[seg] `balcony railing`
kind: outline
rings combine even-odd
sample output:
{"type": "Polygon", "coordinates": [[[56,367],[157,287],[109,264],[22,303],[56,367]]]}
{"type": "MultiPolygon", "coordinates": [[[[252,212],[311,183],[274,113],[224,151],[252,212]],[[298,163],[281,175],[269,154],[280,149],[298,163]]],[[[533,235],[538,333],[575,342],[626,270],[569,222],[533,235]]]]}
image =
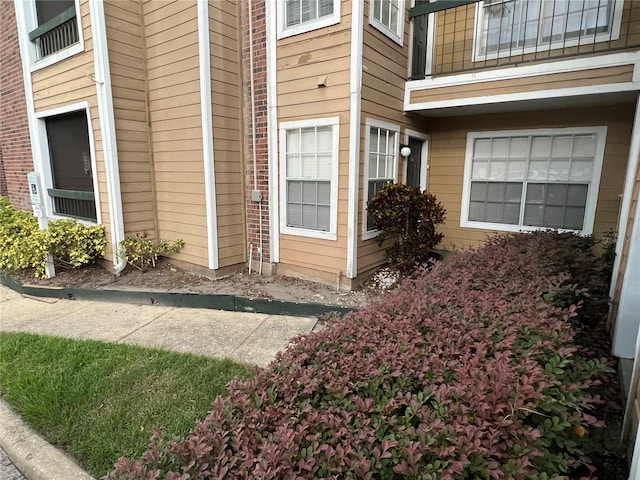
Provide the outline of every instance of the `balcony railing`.
{"type": "Polygon", "coordinates": [[[55,213],[62,216],[66,216],[95,222],[97,219],[94,192],[78,191],[74,190],[52,189],[48,189],[48,194],[53,200],[55,213]]]}
{"type": "Polygon", "coordinates": [[[640,2],[619,0],[459,0],[432,3],[418,0],[411,12],[414,28],[412,68],[411,80],[507,65],[521,64],[640,47],[640,2]]]}
{"type": "Polygon", "coordinates": [[[35,43],[37,52],[37,59],[40,60],[78,42],[79,38],[75,7],[72,7],[53,18],[29,33],[30,40],[35,43]]]}

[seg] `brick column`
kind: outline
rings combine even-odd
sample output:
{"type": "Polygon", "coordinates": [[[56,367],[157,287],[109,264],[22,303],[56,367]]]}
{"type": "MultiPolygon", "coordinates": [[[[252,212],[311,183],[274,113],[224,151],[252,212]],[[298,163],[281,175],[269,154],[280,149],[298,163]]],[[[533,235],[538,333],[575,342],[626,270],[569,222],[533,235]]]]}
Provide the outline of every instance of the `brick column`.
{"type": "Polygon", "coordinates": [[[34,169],[30,140],[23,79],[14,3],[10,1],[0,1],[0,184],[0,194],[8,195],[12,203],[19,208],[30,210],[30,199],[27,185],[26,174],[34,169]]]}
{"type": "Polygon", "coordinates": [[[245,180],[245,196],[247,231],[248,242],[253,242],[253,258],[255,263],[259,260],[260,228],[262,228],[263,261],[266,265],[270,262],[269,208],[270,196],[268,178],[267,93],[266,36],[266,0],[249,0],[241,2],[241,24],[243,95],[244,138],[245,180]],[[252,109],[251,110],[251,66],[249,24],[249,2],[251,2],[253,39],[253,73],[254,77],[253,96],[255,107],[255,127],[256,167],[254,172],[252,109]],[[251,199],[254,188],[262,191],[262,222],[260,222],[259,203],[251,199]],[[257,176],[257,182],[254,187],[254,180],[257,176]]]}

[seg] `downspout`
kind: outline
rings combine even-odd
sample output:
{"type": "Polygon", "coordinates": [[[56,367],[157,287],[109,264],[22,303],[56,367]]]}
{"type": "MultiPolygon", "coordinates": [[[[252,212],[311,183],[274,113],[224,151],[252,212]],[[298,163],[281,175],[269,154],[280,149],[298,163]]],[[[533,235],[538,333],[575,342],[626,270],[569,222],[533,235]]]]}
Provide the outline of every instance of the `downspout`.
{"type": "Polygon", "coordinates": [[[125,267],[128,261],[119,255],[119,245],[124,239],[124,227],[117,146],[114,113],[108,53],[104,6],[101,0],[90,0],[91,24],[93,38],[94,68],[99,116],[107,187],[111,236],[111,246],[113,253],[114,272],[118,275],[125,267]]]}

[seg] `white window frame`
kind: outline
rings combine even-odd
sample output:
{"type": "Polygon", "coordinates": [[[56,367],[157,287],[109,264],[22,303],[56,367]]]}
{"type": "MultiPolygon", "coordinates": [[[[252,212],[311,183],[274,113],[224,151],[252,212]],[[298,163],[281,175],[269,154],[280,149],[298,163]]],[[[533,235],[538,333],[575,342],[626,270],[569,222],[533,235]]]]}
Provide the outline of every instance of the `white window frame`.
{"type": "Polygon", "coordinates": [[[29,33],[38,27],[37,13],[35,0],[21,0],[16,2],[16,18],[20,35],[23,35],[28,45],[30,70],[33,72],[54,64],[84,51],[84,40],[80,4],[80,0],[75,0],[76,18],[78,33],[78,42],[55,53],[37,61],[37,48],[34,42],[29,40],[29,33]]]}
{"type": "MultiPolygon", "coordinates": [[[[543,51],[551,51],[555,49],[591,44],[606,41],[613,41],[619,39],[622,16],[624,4],[624,0],[613,0],[616,2],[613,11],[611,22],[611,32],[606,32],[598,33],[594,35],[585,35],[578,38],[546,43],[541,43],[531,46],[514,47],[509,49],[492,53],[480,53],[479,43],[483,36],[482,28],[484,21],[484,1],[480,1],[477,5],[476,10],[474,30],[474,38],[472,50],[472,57],[474,62],[482,61],[513,56],[518,56],[543,51]]],[[[538,19],[538,28],[540,25],[541,19],[538,19]]]]}
{"type": "Polygon", "coordinates": [[[286,122],[281,122],[279,126],[280,154],[280,233],[328,240],[337,240],[338,183],[339,155],[339,137],[340,117],[330,117],[328,118],[314,119],[286,122]],[[300,128],[317,127],[325,127],[332,126],[332,151],[330,199],[330,224],[329,231],[323,231],[299,227],[287,226],[287,187],[286,136],[288,130],[300,128]]]}
{"type": "MultiPolygon", "coordinates": [[[[374,0],[370,0],[369,19],[369,24],[401,46],[404,46],[404,32],[405,16],[406,4],[405,0],[397,0],[398,4],[398,24],[395,31],[388,26],[384,25],[381,21],[375,18],[374,13],[374,0]]],[[[381,1],[390,2],[393,0],[382,0],[381,1]]]]}
{"type": "Polygon", "coordinates": [[[282,39],[340,23],[340,0],[333,0],[333,13],[316,19],[288,27],[286,25],[286,14],[285,16],[286,5],[285,0],[277,0],[277,39],[282,39]]]}
{"type": "MultiPolygon", "coordinates": [[[[531,136],[591,134],[597,135],[596,149],[594,159],[592,177],[588,187],[583,224],[583,230],[559,229],[557,230],[575,232],[585,235],[592,234],[598,197],[607,131],[607,126],[599,126],[595,127],[580,127],[545,129],[515,130],[479,132],[469,132],[467,136],[460,221],[460,227],[513,232],[546,230],[550,227],[540,227],[473,221],[468,221],[471,188],[472,160],[475,139],[489,137],[508,137],[531,136]]],[[[527,189],[523,188],[520,206],[521,216],[524,206],[524,197],[527,189]]],[[[522,182],[524,186],[529,181],[525,178],[522,182]]]]}
{"type": "Polygon", "coordinates": [[[365,165],[364,171],[363,194],[363,198],[362,237],[363,241],[377,237],[379,230],[367,230],[367,203],[369,187],[369,165],[370,143],[370,131],[372,127],[384,129],[395,134],[394,150],[395,152],[393,168],[393,182],[397,184],[398,178],[399,146],[400,136],[400,126],[382,121],[371,119],[366,119],[366,145],[364,161],[365,165]]]}
{"type": "Polygon", "coordinates": [[[89,102],[81,102],[61,107],[35,113],[36,121],[36,141],[37,155],[34,155],[34,161],[40,161],[41,180],[45,194],[43,195],[45,212],[46,217],[51,220],[74,218],[56,214],[52,198],[48,195],[48,189],[54,188],[52,171],[46,124],[46,119],[50,117],[62,114],[81,111],[86,111],[90,149],[93,178],[94,199],[96,210],[96,222],[77,218],[74,219],[83,225],[98,225],[102,223],[99,194],[99,188],[97,163],[90,107],[89,102]]]}

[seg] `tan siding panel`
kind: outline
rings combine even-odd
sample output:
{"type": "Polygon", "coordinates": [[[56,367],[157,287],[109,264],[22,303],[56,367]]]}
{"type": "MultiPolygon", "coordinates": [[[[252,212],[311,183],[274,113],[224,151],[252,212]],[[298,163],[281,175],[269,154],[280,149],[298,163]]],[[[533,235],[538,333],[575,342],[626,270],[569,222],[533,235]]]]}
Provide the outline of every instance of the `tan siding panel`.
{"type": "Polygon", "coordinates": [[[624,66],[611,67],[574,72],[543,75],[518,79],[502,80],[465,85],[418,90],[411,92],[410,103],[430,102],[495,95],[522,93],[531,91],[592,86],[626,82],[631,82],[633,75],[633,65],[622,65],[624,66]]]}

